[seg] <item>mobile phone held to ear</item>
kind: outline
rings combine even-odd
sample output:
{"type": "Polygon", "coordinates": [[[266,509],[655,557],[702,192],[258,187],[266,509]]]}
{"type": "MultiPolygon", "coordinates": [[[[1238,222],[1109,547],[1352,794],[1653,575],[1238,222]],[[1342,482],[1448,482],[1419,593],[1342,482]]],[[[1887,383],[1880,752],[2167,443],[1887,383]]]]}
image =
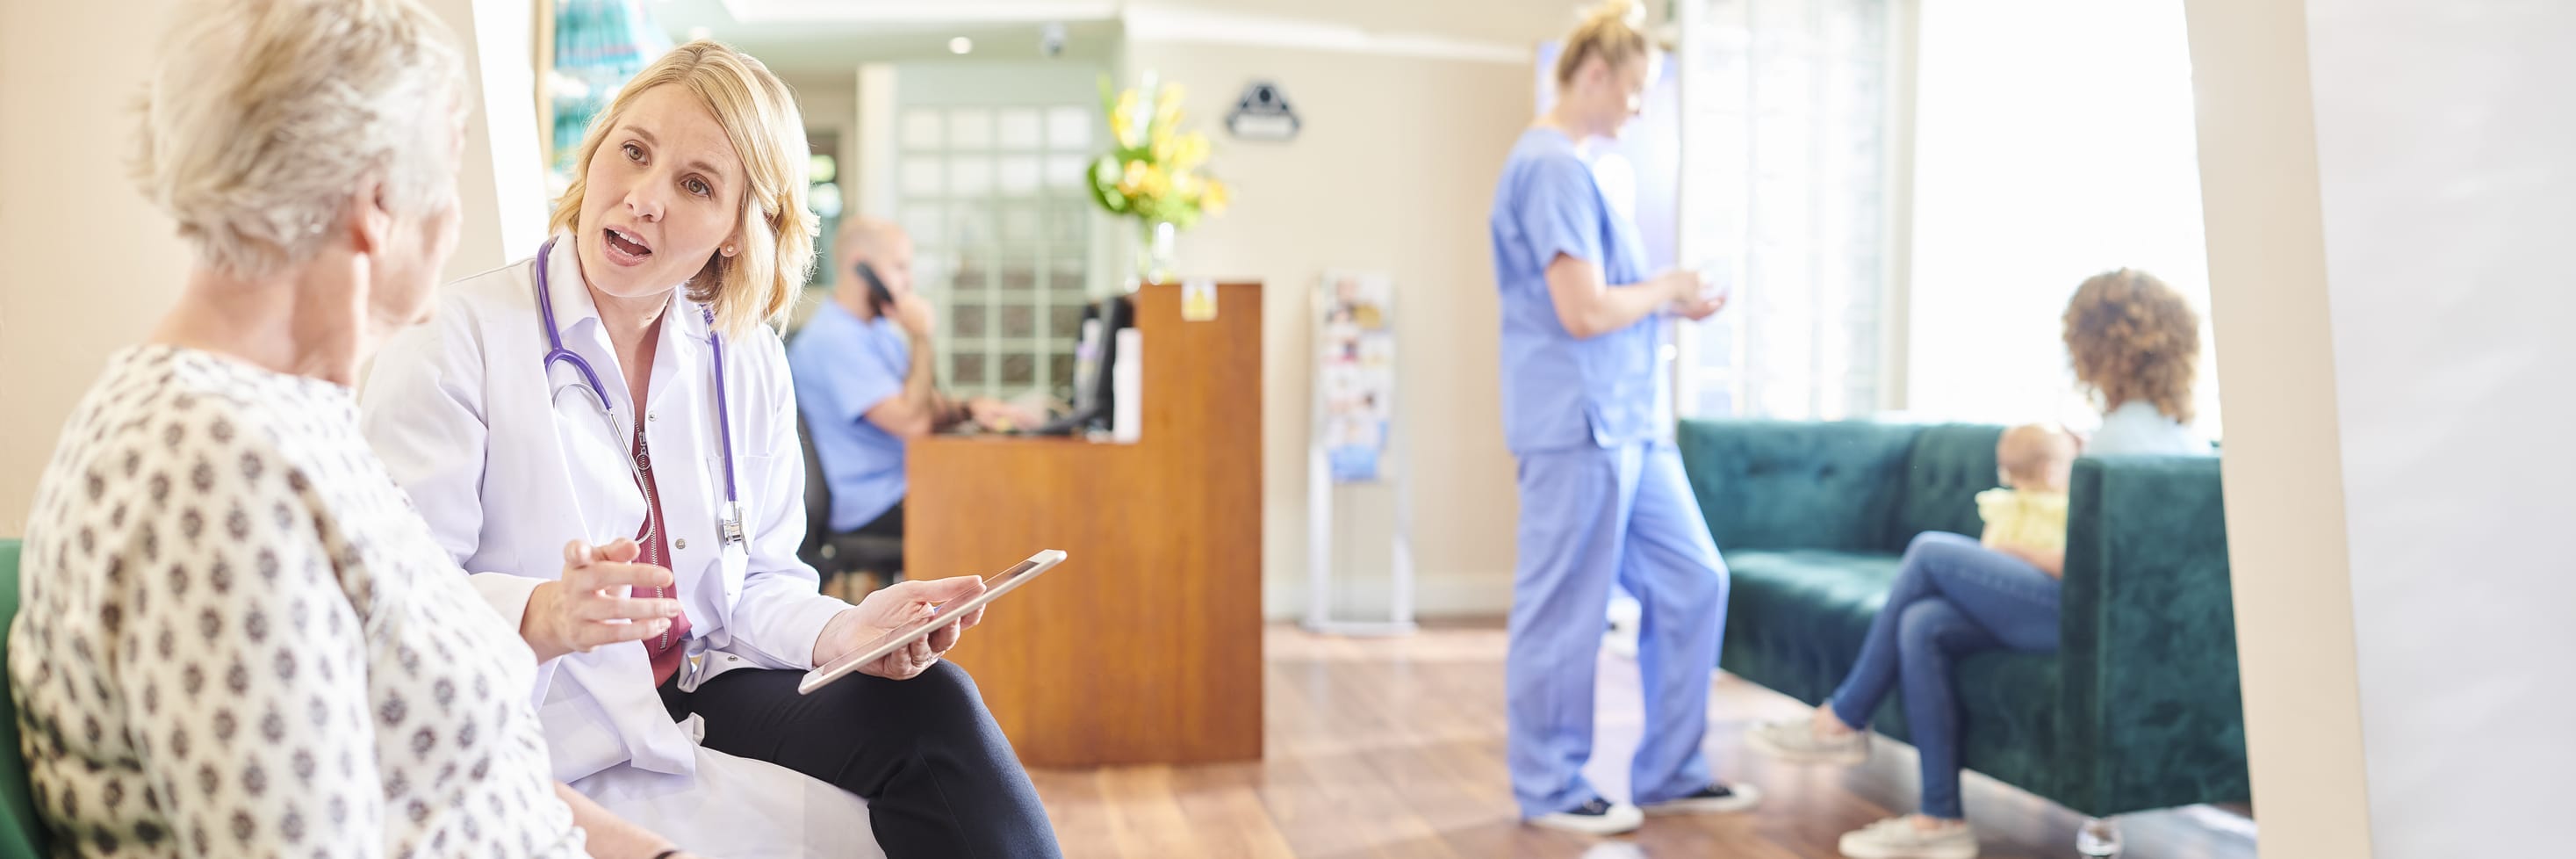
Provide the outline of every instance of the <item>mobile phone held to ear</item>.
{"type": "Polygon", "coordinates": [[[864,262],[860,262],[854,265],[855,274],[868,288],[871,313],[881,317],[888,313],[894,300],[890,291],[870,265],[864,262]]]}

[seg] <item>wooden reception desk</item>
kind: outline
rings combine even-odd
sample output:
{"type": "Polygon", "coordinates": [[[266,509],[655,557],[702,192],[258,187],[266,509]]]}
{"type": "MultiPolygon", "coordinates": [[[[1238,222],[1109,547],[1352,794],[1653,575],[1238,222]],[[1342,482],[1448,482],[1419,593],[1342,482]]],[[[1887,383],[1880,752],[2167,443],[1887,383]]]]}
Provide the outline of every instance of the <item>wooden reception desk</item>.
{"type": "Polygon", "coordinates": [[[996,572],[1044,547],[1069,553],[1064,565],[1001,600],[949,656],[972,673],[989,707],[1027,766],[1064,767],[1257,759],[1262,753],[1261,572],[1261,296],[1258,284],[1220,284],[1215,319],[1185,322],[1179,285],[1148,285],[1134,296],[1143,362],[1141,437],[1133,444],[1000,436],[941,436],[914,442],[908,460],[906,577],[917,579],[996,572]]]}

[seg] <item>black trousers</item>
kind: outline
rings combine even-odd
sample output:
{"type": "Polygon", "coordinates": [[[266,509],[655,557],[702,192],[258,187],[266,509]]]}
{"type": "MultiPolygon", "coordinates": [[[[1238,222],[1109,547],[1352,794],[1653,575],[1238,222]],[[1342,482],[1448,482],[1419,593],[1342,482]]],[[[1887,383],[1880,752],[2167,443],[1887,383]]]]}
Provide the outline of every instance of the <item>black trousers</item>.
{"type": "Polygon", "coordinates": [[[704,746],[732,755],[775,763],[839,787],[868,801],[874,835],[889,859],[1054,859],[1061,856],[1052,828],[1033,786],[966,671],[943,660],[912,680],[896,681],[854,673],[806,697],[795,692],[802,672],[739,668],[708,680],[691,693],[666,683],[659,692],[675,721],[694,713],[705,718],[704,746]]]}

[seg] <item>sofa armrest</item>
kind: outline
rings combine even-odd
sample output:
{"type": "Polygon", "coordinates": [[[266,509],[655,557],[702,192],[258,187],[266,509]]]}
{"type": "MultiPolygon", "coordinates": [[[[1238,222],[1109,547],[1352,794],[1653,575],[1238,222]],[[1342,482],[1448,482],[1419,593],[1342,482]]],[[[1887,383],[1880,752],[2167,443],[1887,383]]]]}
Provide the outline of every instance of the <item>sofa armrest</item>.
{"type": "Polygon", "coordinates": [[[2062,598],[2062,704],[2069,807],[2098,816],[2203,802],[2240,801],[2250,798],[2219,461],[2213,457],[2084,459],[2074,471],[2062,598]]]}

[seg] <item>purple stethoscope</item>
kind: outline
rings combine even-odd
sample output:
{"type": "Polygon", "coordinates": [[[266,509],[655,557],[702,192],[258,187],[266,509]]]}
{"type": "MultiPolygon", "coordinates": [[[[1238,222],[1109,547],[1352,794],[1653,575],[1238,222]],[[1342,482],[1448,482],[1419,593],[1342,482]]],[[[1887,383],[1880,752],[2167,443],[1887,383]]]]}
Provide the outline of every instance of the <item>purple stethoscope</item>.
{"type": "MultiPolygon", "coordinates": [[[[533,265],[536,299],[549,346],[542,365],[549,376],[556,363],[568,364],[580,374],[582,391],[593,400],[610,430],[612,438],[622,438],[627,430],[616,422],[603,382],[586,360],[564,347],[551,307],[547,260],[554,242],[551,238],[541,246],[533,265]]],[[[738,546],[744,543],[742,508],[738,498],[720,338],[712,329],[712,310],[701,304],[702,317],[710,324],[708,339],[716,399],[720,446],[725,470],[725,499],[720,508],[719,535],[721,543],[738,546]]],[[[634,456],[622,457],[640,489],[646,485],[634,456]]],[[[655,526],[648,498],[646,530],[638,541],[651,539],[655,526]]]]}

